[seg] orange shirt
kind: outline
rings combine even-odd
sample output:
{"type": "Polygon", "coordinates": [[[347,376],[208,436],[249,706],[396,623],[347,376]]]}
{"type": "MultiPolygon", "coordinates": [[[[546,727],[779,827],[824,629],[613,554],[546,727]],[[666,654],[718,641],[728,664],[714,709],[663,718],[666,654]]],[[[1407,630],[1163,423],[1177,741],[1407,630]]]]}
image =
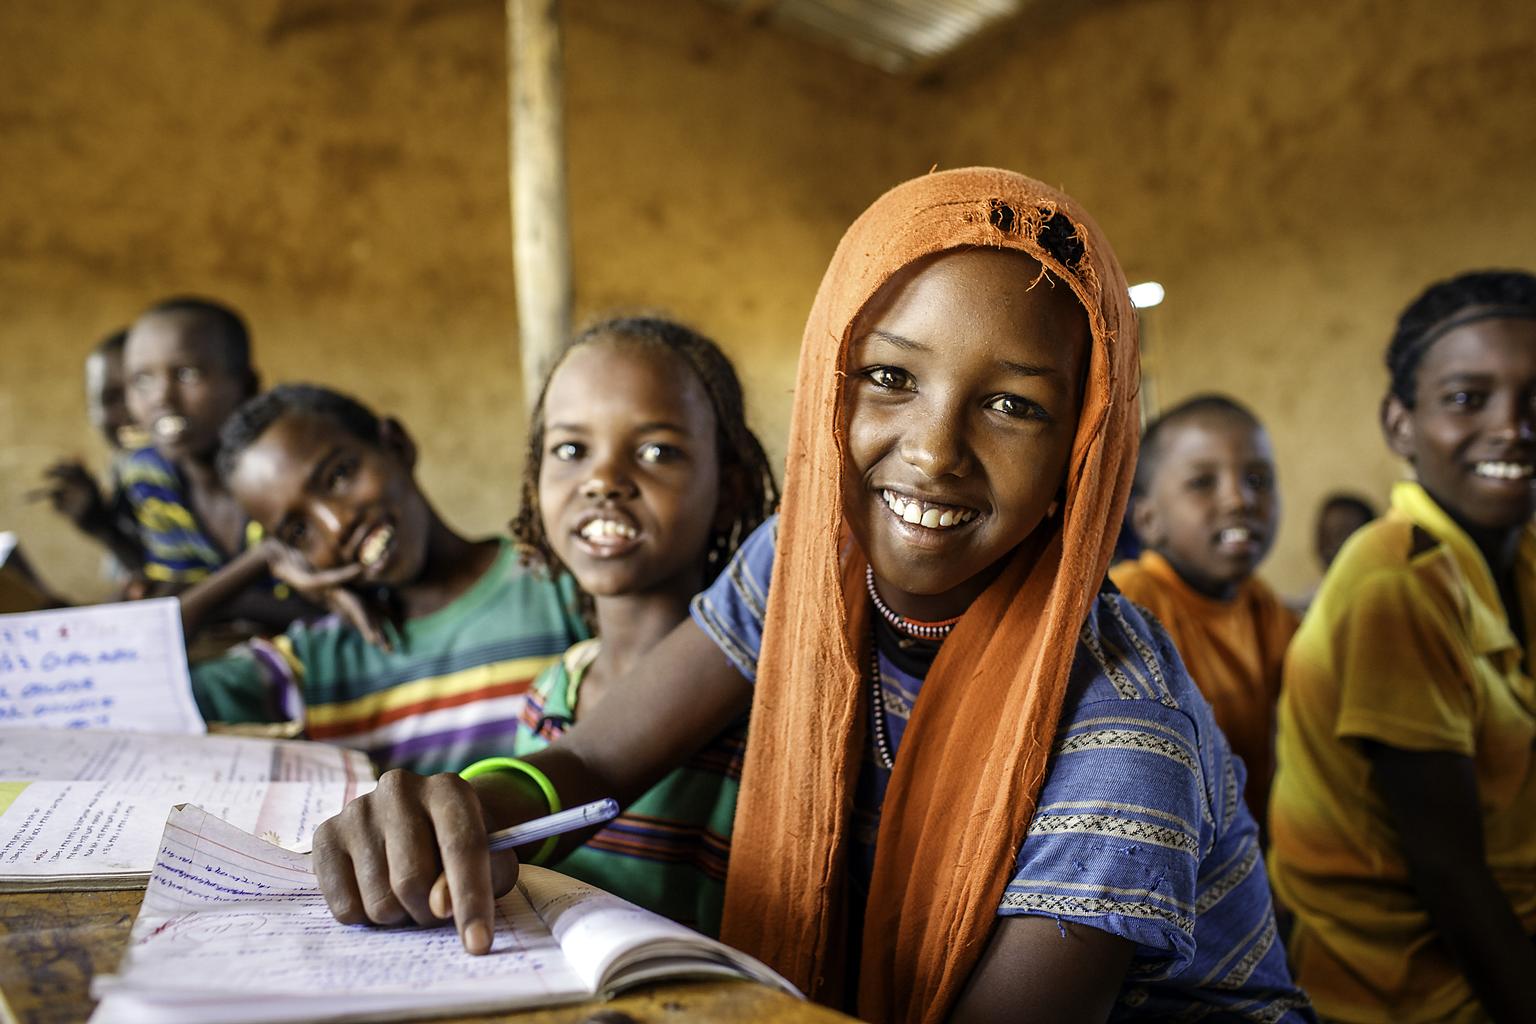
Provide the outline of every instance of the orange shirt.
{"type": "Polygon", "coordinates": [[[1219,601],[1200,594],[1184,582],[1167,560],[1153,551],[1145,551],[1138,560],[1123,562],[1110,569],[1110,578],[1128,598],[1152,612],[1169,633],[1191,676],[1212,706],[1216,720],[1247,769],[1245,800],[1257,821],[1264,822],[1269,788],[1274,771],[1274,724],[1285,652],[1299,621],[1268,585],[1253,577],[1244,582],[1230,601],[1219,601]]]}

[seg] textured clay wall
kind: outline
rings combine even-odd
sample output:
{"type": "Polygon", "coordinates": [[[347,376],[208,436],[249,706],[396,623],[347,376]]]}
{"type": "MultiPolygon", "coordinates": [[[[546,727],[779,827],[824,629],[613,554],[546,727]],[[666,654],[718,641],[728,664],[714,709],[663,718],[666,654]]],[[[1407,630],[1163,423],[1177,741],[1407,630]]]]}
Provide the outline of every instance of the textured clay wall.
{"type": "MultiPolygon", "coordinates": [[[[1134,279],[1161,279],[1170,297],[1148,317],[1149,377],[1160,405],[1209,388],[1242,396],[1273,426],[1289,517],[1266,573],[1284,590],[1304,589],[1315,576],[1306,549],[1311,509],[1324,490],[1349,484],[1380,498],[1397,472],[1375,430],[1380,354],[1395,311],[1426,281],[1474,265],[1536,265],[1536,63],[1536,22],[1524,2],[1125,0],[997,33],[927,84],[894,80],[697,0],[575,0],[566,4],[570,187],[579,315],[639,307],[666,309],[717,335],[738,361],[769,450],[782,454],[795,349],[815,285],[842,228],[882,188],[936,164],[1003,163],[1066,187],[1096,211],[1134,279]]],[[[249,313],[268,380],[314,379],[348,388],[407,421],[423,444],[423,481],[453,521],[471,532],[497,529],[514,505],[523,438],[508,241],[502,3],[494,0],[19,0],[0,7],[0,347],[0,528],[16,528],[51,581],[81,598],[93,592],[96,554],[20,494],[56,454],[102,455],[83,422],[77,367],[90,342],[159,294],[192,290],[228,298],[249,313]]]]}
{"type": "MultiPolygon", "coordinates": [[[[90,343],[158,296],[188,290],[227,298],[247,313],[266,380],[314,380],[343,387],[403,419],[422,443],[422,480],[451,521],[470,531],[496,531],[515,510],[524,436],[510,261],[503,12],[500,0],[101,0],[29,0],[0,7],[0,310],[5,368],[0,403],[0,529],[16,529],[47,579],[81,599],[99,591],[96,554],[50,513],[19,498],[53,457],[76,452],[101,467],[105,454],[84,423],[78,363],[90,343]]],[[[923,170],[903,158],[904,133],[886,130],[909,87],[694,0],[581,0],[567,5],[568,128],[578,317],[615,309],[664,309],[714,334],[742,364],[756,422],[776,457],[782,451],[798,337],[823,265],[846,223],[887,183],[923,170]]]]}

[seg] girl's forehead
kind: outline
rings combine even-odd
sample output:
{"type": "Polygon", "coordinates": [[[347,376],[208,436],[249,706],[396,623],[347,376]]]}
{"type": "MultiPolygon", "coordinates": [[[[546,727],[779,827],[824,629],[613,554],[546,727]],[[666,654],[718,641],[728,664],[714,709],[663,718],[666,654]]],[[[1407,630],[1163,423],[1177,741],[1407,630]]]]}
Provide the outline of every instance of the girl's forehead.
{"type": "Polygon", "coordinates": [[[943,251],[905,265],[889,277],[860,312],[858,319],[866,321],[895,309],[910,312],[926,306],[943,306],[948,313],[960,312],[978,316],[1001,310],[1026,309],[1083,315],[1082,305],[1070,286],[1027,253],[1020,250],[970,247],[943,251]]]}
{"type": "Polygon", "coordinates": [[[1427,383],[1461,374],[1524,377],[1536,374],[1536,319],[1520,318],[1493,318],[1471,322],[1450,330],[1430,344],[1422,359],[1419,375],[1420,383],[1427,383]]]}

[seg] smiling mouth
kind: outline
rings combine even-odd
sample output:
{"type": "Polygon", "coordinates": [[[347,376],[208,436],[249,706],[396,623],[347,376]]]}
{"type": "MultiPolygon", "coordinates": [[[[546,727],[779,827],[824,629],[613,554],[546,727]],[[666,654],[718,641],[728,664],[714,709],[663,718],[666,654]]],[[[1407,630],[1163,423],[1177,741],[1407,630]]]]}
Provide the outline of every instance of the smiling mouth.
{"type": "Polygon", "coordinates": [[[1473,470],[1475,475],[1479,477],[1502,480],[1529,480],[1536,472],[1536,465],[1529,463],[1506,461],[1482,461],[1474,464],[1473,470]]]}
{"type": "Polygon", "coordinates": [[[383,525],[373,530],[366,536],[358,547],[357,562],[367,569],[373,569],[382,563],[389,551],[394,538],[393,526],[383,525]]]}
{"type": "Polygon", "coordinates": [[[635,540],[638,536],[638,530],[630,524],[616,520],[598,517],[591,520],[582,525],[577,532],[580,537],[590,542],[600,543],[617,539],[626,540],[635,540]]]}
{"type": "Polygon", "coordinates": [[[1231,544],[1247,544],[1258,540],[1253,531],[1245,527],[1237,526],[1222,529],[1218,535],[1217,540],[1218,544],[1226,545],[1231,544]]]}
{"type": "Polygon", "coordinates": [[[152,426],[152,432],[157,439],[168,442],[177,440],[185,431],[187,426],[187,421],[185,417],[171,414],[159,417],[154,422],[152,426]]]}
{"type": "Polygon", "coordinates": [[[913,498],[906,498],[887,489],[881,492],[883,500],[895,515],[906,523],[934,530],[947,529],[970,522],[979,514],[976,510],[963,507],[923,501],[913,498]]]}

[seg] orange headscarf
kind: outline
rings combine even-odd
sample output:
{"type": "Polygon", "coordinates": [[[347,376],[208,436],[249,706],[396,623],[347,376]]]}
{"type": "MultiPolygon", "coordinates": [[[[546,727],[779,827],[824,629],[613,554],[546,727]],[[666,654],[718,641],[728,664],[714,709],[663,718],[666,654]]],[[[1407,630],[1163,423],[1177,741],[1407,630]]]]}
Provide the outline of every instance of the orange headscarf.
{"type": "Polygon", "coordinates": [[[1044,778],[1081,626],[1105,575],[1131,481],[1137,445],[1138,364],[1135,320],[1120,267],[1095,223],[1065,195],[1011,171],[975,168],[934,173],[898,186],[876,201],[846,232],[823,280],[804,333],[789,442],[787,478],[730,862],[724,925],[725,940],[758,956],[823,1002],[840,999],[848,821],[868,710],[860,670],[868,623],[861,552],[840,561],[842,446],[839,412],[849,331],[862,308],[895,272],[925,257],[962,246],[1013,249],[1027,253],[1072,289],[1086,310],[1093,339],[1081,412],[1067,473],[1064,515],[1045,521],[947,638],[921,689],[885,798],[861,952],[859,1014],[874,1021],[938,1021],[948,1013],[983,950],[1044,778]],[[1036,239],[1055,213],[1084,248],[1081,258],[1063,266],[1036,239]]]}

